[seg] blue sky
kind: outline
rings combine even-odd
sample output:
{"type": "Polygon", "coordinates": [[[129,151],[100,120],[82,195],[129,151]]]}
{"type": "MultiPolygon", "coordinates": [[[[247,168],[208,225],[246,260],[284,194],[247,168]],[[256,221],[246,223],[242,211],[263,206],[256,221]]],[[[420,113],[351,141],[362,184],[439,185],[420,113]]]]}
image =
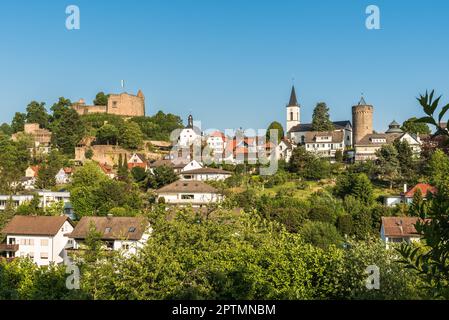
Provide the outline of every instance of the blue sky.
{"type": "Polygon", "coordinates": [[[140,88],[146,96],[148,115],[160,110],[174,113],[186,118],[191,110],[196,120],[201,120],[204,128],[265,128],[273,119],[285,123],[285,105],[288,101],[293,76],[302,110],[302,122],[309,122],[315,103],[325,101],[330,108],[333,121],[351,119],[351,106],[357,102],[363,92],[367,101],[375,106],[374,127],[382,132],[393,118],[401,122],[414,115],[422,115],[415,98],[420,92],[434,88],[449,101],[449,1],[400,0],[378,1],[347,0],[281,1],[231,0],[83,1],[0,1],[0,122],[9,122],[16,111],[23,111],[31,100],[46,101],[49,108],[61,95],[76,101],[81,97],[91,102],[98,91],[121,92],[120,79],[126,79],[126,91],[134,93],[140,88]],[[78,5],[81,11],[81,30],[69,31],[65,28],[65,7],[71,4],[78,5]],[[365,25],[365,8],[372,3],[380,7],[381,13],[381,30],[366,30],[365,25]]]}

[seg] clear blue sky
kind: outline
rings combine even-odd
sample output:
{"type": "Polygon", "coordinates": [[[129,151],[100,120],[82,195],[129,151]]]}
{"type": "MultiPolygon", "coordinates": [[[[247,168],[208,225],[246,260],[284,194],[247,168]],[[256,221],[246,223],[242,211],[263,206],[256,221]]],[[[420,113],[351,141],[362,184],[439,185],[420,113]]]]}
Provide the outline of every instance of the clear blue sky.
{"type": "Polygon", "coordinates": [[[203,123],[203,128],[265,128],[273,119],[285,123],[285,105],[288,101],[293,76],[302,110],[303,122],[309,122],[315,103],[325,101],[331,109],[332,120],[351,119],[351,106],[358,101],[363,91],[367,102],[375,105],[374,126],[381,132],[393,118],[401,122],[412,116],[422,114],[415,98],[420,92],[434,88],[449,101],[449,4],[448,0],[418,1],[392,0],[384,1],[340,0],[283,1],[230,0],[86,1],[0,1],[0,122],[9,122],[16,111],[23,111],[31,100],[46,101],[48,108],[60,95],[75,100],[83,98],[90,103],[98,91],[121,92],[120,79],[126,79],[126,91],[136,93],[140,87],[146,96],[148,115],[160,110],[177,114],[185,119],[190,112],[203,123]],[[68,31],[65,27],[65,7],[71,4],[77,4],[81,11],[81,31],[68,31]],[[366,30],[365,25],[365,8],[370,4],[379,5],[381,12],[381,30],[366,30]]]}

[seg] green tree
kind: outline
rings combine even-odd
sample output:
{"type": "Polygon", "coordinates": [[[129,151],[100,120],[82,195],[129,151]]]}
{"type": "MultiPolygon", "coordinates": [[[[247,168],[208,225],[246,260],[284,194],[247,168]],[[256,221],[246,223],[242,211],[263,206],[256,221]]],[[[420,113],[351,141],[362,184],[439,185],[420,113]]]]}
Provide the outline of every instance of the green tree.
{"type": "Polygon", "coordinates": [[[275,130],[277,133],[277,141],[275,142],[279,143],[284,137],[284,130],[282,125],[278,122],[275,121],[271,123],[267,129],[266,138],[267,142],[270,142],[271,140],[271,130],[275,130]]]}
{"type": "Polygon", "coordinates": [[[49,189],[56,185],[56,175],[63,166],[64,162],[63,159],[57,150],[52,150],[41,165],[38,174],[36,182],[36,186],[41,189],[49,189]]]}
{"type": "Polygon", "coordinates": [[[141,130],[144,135],[145,139],[152,140],[157,140],[170,141],[170,134],[176,129],[184,128],[184,126],[181,117],[171,114],[166,114],[162,111],[158,111],[154,116],[148,117],[135,117],[130,120],[138,124],[141,130]]]}
{"type": "Polygon", "coordinates": [[[378,159],[378,170],[379,178],[385,181],[389,182],[391,190],[393,188],[393,184],[400,178],[400,164],[398,158],[398,153],[396,149],[393,145],[387,144],[389,145],[383,145],[380,149],[376,151],[376,155],[378,159]]]}
{"type": "Polygon", "coordinates": [[[39,124],[41,128],[48,128],[49,116],[45,107],[45,103],[43,102],[40,103],[35,101],[33,101],[27,106],[26,111],[27,111],[26,116],[26,122],[29,123],[35,123],[39,124]]]}
{"type": "Polygon", "coordinates": [[[449,158],[442,150],[438,149],[433,154],[430,159],[428,166],[429,170],[429,175],[431,183],[435,186],[445,184],[449,179],[448,175],[449,171],[449,158]]]}
{"type": "Polygon", "coordinates": [[[120,132],[119,141],[120,145],[124,147],[125,148],[135,150],[141,147],[143,143],[143,135],[137,123],[130,121],[131,122],[126,122],[124,126],[120,132]]]}
{"type": "Polygon", "coordinates": [[[402,141],[396,140],[393,144],[397,151],[397,158],[399,162],[400,174],[400,179],[402,183],[411,183],[415,182],[416,178],[416,170],[417,172],[415,157],[412,149],[406,140],[402,141]]]}
{"type": "Polygon", "coordinates": [[[117,144],[118,139],[120,134],[118,129],[113,125],[105,123],[98,131],[97,130],[96,139],[97,143],[102,144],[113,145],[117,144]]]}
{"type": "Polygon", "coordinates": [[[329,113],[329,109],[326,104],[327,103],[321,102],[316,105],[316,106],[313,112],[312,121],[312,130],[315,131],[329,131],[334,130],[334,126],[330,119],[329,113]]]}
{"type": "Polygon", "coordinates": [[[145,169],[140,167],[135,167],[131,169],[131,174],[135,182],[139,183],[144,181],[147,176],[145,169]]]}
{"type": "MultiPolygon", "coordinates": [[[[425,210],[420,210],[419,214],[422,219],[428,218],[428,220],[418,222],[415,226],[417,231],[422,237],[422,246],[415,247],[413,244],[405,244],[398,250],[402,257],[401,262],[408,268],[416,271],[425,284],[425,288],[429,289],[435,298],[449,299],[449,266],[447,257],[449,256],[449,221],[447,213],[449,210],[449,185],[443,174],[443,170],[447,170],[447,159],[443,152],[437,150],[430,165],[431,169],[431,178],[438,190],[437,194],[429,199],[425,210]]],[[[429,95],[427,91],[425,95],[421,95],[418,99],[426,115],[417,121],[421,123],[425,123],[436,127],[436,131],[435,135],[445,137],[449,136],[448,131],[440,125],[449,109],[449,104],[443,106],[436,117],[434,115],[438,108],[441,96],[434,100],[434,90],[429,95]]]]}
{"type": "Polygon", "coordinates": [[[118,180],[124,181],[128,181],[129,179],[129,173],[127,156],[126,153],[124,157],[122,163],[120,163],[121,155],[119,157],[119,164],[118,168],[117,175],[118,180]]]}
{"type": "Polygon", "coordinates": [[[85,153],[85,158],[89,160],[91,160],[93,158],[94,154],[93,150],[91,149],[93,148],[88,148],[85,153]]]}
{"type": "Polygon", "coordinates": [[[413,134],[429,134],[432,132],[431,131],[428,125],[424,123],[417,122],[418,119],[416,117],[412,117],[404,122],[401,129],[405,132],[407,132],[413,134]]]}
{"type": "Polygon", "coordinates": [[[365,204],[370,205],[372,202],[374,197],[373,192],[373,187],[371,182],[368,177],[364,174],[359,174],[354,176],[353,187],[352,192],[349,193],[359,200],[365,204]]]}
{"type": "Polygon", "coordinates": [[[339,233],[334,225],[329,223],[318,221],[309,221],[304,224],[301,229],[300,232],[305,242],[321,248],[326,249],[333,244],[337,246],[342,244],[342,239],[339,233]]]}
{"type": "Polygon", "coordinates": [[[99,92],[96,96],[95,100],[93,101],[94,105],[99,106],[107,106],[108,104],[109,95],[107,95],[103,92],[99,92]]]}
{"type": "Polygon", "coordinates": [[[24,127],[26,120],[26,114],[18,112],[16,112],[12,121],[11,126],[13,133],[21,132],[24,131],[24,127]]]}
{"type": "Polygon", "coordinates": [[[75,110],[66,105],[67,106],[59,106],[54,108],[53,121],[51,126],[53,134],[52,139],[53,144],[57,146],[62,153],[70,156],[74,156],[75,152],[75,147],[83,137],[85,133],[85,127],[78,114],[75,110]]]}
{"type": "Polygon", "coordinates": [[[146,179],[145,184],[148,188],[153,189],[157,189],[174,182],[178,180],[179,178],[178,176],[171,167],[167,166],[162,166],[158,167],[153,170],[153,174],[149,174],[146,179]]]}
{"type": "Polygon", "coordinates": [[[13,131],[10,125],[6,123],[3,123],[0,127],[0,133],[2,133],[8,136],[11,136],[13,133],[13,131]]]}
{"type": "Polygon", "coordinates": [[[343,151],[341,150],[337,150],[335,153],[335,161],[338,163],[342,163],[344,159],[343,155],[343,151]]]}
{"type": "Polygon", "coordinates": [[[0,170],[1,174],[0,185],[0,191],[6,193],[13,191],[16,182],[20,180],[29,164],[30,160],[30,153],[27,145],[23,139],[16,142],[12,141],[8,136],[0,133],[0,170]]]}

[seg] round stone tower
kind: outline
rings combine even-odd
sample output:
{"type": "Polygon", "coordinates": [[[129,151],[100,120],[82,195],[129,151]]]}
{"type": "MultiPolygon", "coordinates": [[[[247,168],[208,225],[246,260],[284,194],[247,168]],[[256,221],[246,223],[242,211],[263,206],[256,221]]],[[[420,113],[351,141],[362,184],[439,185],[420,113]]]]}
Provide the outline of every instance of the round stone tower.
{"type": "Polygon", "coordinates": [[[358,144],[362,138],[368,134],[373,134],[373,114],[374,108],[372,105],[368,105],[365,101],[363,96],[358,104],[358,105],[352,107],[353,129],[353,145],[358,144]]]}

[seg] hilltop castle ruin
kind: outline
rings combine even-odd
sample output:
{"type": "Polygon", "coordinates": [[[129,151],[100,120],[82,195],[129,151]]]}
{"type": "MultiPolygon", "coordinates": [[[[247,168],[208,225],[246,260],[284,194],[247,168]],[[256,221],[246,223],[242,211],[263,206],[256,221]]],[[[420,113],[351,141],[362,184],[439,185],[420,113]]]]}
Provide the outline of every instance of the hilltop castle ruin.
{"type": "Polygon", "coordinates": [[[84,99],[81,99],[77,102],[72,105],[73,109],[79,113],[77,114],[83,115],[95,113],[102,113],[111,114],[128,117],[134,117],[145,116],[145,98],[142,91],[140,89],[136,95],[128,94],[129,93],[114,94],[110,94],[108,98],[108,102],[106,106],[86,105],[84,99]]]}

